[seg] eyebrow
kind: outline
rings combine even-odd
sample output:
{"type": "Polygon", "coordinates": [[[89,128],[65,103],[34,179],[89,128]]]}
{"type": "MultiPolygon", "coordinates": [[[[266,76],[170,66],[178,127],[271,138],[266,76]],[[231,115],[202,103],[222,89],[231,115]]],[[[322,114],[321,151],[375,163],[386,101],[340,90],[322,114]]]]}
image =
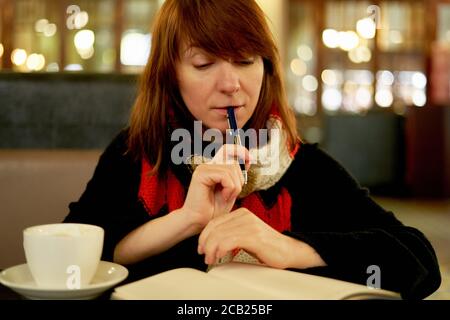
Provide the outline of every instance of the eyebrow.
{"type": "Polygon", "coordinates": [[[184,50],[184,53],[183,53],[185,57],[191,58],[199,54],[204,54],[202,55],[208,56],[208,53],[204,50],[198,47],[192,46],[191,46],[184,50]]]}

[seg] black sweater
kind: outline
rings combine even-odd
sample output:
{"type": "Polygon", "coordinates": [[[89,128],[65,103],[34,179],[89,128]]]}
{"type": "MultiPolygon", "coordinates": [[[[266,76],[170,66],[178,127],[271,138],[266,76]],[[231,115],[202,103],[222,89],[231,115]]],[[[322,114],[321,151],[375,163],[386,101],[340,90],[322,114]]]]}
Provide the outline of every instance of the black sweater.
{"type": "MultiPolygon", "coordinates": [[[[437,258],[431,244],[421,232],[414,228],[405,226],[390,212],[386,211],[371,199],[367,189],[362,188],[340,164],[316,145],[302,144],[292,164],[279,182],[266,191],[259,191],[266,204],[270,205],[276,199],[281,187],[285,187],[292,197],[291,218],[291,230],[283,233],[310,244],[320,255],[328,266],[307,269],[303,272],[364,284],[373,273],[368,268],[373,265],[379,266],[382,288],[399,292],[405,299],[420,299],[429,295],[439,287],[441,280],[437,258]]],[[[150,217],[137,197],[140,180],[141,165],[125,155],[127,132],[123,131],[118,135],[101,156],[93,176],[79,200],[69,205],[70,212],[64,221],[99,225],[105,229],[105,239],[102,259],[112,261],[115,245],[129,232],[148,221],[167,213],[165,207],[156,217],[150,217]]],[[[198,235],[179,243],[165,252],[128,267],[130,274],[126,282],[132,281],[174,268],[187,267],[206,270],[203,257],[197,254],[198,235]]],[[[171,169],[187,189],[190,181],[189,170],[183,165],[176,166],[172,164],[171,169]]]]}

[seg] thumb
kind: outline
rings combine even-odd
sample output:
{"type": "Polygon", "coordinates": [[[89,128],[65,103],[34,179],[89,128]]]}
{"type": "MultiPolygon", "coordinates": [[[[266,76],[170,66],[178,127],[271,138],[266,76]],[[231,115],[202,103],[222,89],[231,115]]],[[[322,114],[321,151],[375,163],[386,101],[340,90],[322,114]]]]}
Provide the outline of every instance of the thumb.
{"type": "Polygon", "coordinates": [[[235,202],[235,197],[230,197],[227,201],[226,199],[221,191],[217,190],[216,190],[214,194],[214,218],[230,212],[231,212],[235,202]]]}

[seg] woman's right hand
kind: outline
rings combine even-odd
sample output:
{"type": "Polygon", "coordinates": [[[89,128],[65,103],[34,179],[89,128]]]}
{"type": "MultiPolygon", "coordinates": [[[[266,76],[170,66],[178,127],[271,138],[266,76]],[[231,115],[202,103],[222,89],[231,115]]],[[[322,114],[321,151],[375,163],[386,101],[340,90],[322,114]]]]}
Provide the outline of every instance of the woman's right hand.
{"type": "Polygon", "coordinates": [[[194,171],[185,201],[181,211],[189,216],[189,220],[197,227],[198,234],[207,224],[213,218],[231,211],[236,199],[241,192],[244,180],[240,167],[236,159],[238,158],[246,160],[245,161],[247,171],[250,166],[250,156],[248,151],[244,146],[225,144],[220,148],[211,162],[199,165],[194,171]]]}
{"type": "Polygon", "coordinates": [[[132,264],[165,251],[187,238],[200,233],[212,218],[231,211],[235,201],[241,190],[243,183],[243,177],[237,161],[229,161],[237,156],[245,160],[247,171],[250,165],[248,150],[240,146],[228,145],[227,149],[222,147],[214,158],[209,163],[198,166],[194,172],[191,181],[184,204],[181,208],[175,210],[168,214],[150,221],[135,229],[123,238],[116,246],[114,252],[114,261],[123,264],[132,264]]]}

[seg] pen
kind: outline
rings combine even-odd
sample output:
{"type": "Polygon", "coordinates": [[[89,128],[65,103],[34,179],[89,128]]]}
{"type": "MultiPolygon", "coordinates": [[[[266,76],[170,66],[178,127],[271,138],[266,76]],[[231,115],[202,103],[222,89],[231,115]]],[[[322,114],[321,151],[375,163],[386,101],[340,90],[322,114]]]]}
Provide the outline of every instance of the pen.
{"type": "MultiPolygon", "coordinates": [[[[237,122],[235,117],[234,108],[232,107],[228,107],[227,110],[227,116],[228,124],[229,128],[233,131],[231,133],[234,138],[233,140],[235,145],[236,144],[243,146],[238,131],[237,122]]],[[[244,179],[244,184],[248,183],[247,182],[247,172],[245,167],[245,163],[242,163],[242,161],[239,161],[239,165],[241,169],[244,179]]]]}

